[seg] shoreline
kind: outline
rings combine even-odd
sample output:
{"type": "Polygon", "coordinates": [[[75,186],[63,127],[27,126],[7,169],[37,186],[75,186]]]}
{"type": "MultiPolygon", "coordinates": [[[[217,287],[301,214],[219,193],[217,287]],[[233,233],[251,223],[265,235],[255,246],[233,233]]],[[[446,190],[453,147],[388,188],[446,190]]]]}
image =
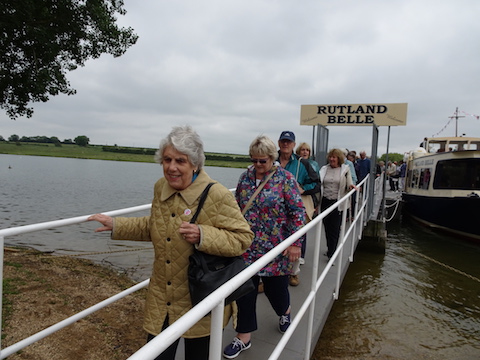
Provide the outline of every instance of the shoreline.
{"type": "MultiPolygon", "coordinates": [[[[85,159],[93,160],[120,161],[150,163],[155,163],[153,155],[142,154],[138,153],[128,153],[103,151],[103,145],[91,145],[83,147],[77,145],[67,144],[57,147],[52,144],[32,143],[22,143],[0,142],[0,154],[11,155],[40,156],[85,159]]],[[[246,155],[211,153],[205,152],[206,157],[205,166],[210,166],[232,168],[246,168],[250,163],[250,157],[246,155]],[[213,159],[208,159],[209,155],[213,159]]]]}
{"type": "MultiPolygon", "coordinates": [[[[46,254],[35,250],[22,248],[4,248],[4,284],[2,316],[2,348],[6,347],[71,316],[134,285],[134,281],[110,268],[96,264],[88,260],[63,256],[46,254]]],[[[8,357],[10,359],[88,359],[107,360],[127,358],[145,344],[146,334],[142,327],[143,317],[143,310],[147,289],[142,289],[72,324],[8,357]]]]}

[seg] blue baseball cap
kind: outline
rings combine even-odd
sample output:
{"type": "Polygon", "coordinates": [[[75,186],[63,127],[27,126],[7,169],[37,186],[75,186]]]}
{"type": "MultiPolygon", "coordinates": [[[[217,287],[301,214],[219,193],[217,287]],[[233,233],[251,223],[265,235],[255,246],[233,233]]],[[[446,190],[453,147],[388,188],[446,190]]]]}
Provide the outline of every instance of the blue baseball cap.
{"type": "Polygon", "coordinates": [[[283,131],[280,136],[279,140],[289,140],[295,142],[295,134],[293,132],[289,131],[283,131]]]}

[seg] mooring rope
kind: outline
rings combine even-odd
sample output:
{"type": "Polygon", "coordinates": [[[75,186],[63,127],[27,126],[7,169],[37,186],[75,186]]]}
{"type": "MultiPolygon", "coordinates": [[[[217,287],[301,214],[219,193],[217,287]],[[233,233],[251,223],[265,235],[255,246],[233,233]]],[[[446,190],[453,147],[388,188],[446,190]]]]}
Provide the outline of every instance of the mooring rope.
{"type": "Polygon", "coordinates": [[[395,216],[399,206],[400,200],[401,199],[397,199],[395,202],[389,205],[385,205],[385,208],[389,208],[393,206],[395,206],[395,208],[391,217],[387,219],[385,219],[386,222],[390,222],[395,216]]]}
{"type": "Polygon", "coordinates": [[[411,249],[405,249],[405,250],[415,254],[428,260],[447,269],[464,276],[470,279],[480,283],[480,279],[448,265],[432,258],[420,253],[415,251],[411,249]]]}

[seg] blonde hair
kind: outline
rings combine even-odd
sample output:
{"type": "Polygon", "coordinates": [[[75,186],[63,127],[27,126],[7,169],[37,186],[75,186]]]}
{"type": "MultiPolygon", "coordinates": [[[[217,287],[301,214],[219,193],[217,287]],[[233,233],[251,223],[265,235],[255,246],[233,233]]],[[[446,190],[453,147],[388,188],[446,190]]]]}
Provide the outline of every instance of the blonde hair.
{"type": "Polygon", "coordinates": [[[327,157],[327,161],[331,156],[335,156],[339,159],[338,160],[339,165],[340,165],[344,164],[345,160],[345,156],[342,150],[340,149],[332,149],[328,152],[327,157]]]}
{"type": "Polygon", "coordinates": [[[254,139],[250,145],[249,150],[249,154],[252,158],[252,156],[268,156],[274,162],[278,156],[277,149],[275,143],[271,139],[264,135],[259,135],[254,139]]]}
{"type": "Polygon", "coordinates": [[[310,154],[311,154],[311,148],[309,144],[305,142],[301,142],[303,143],[300,143],[296,149],[296,154],[300,156],[301,154],[301,149],[303,148],[307,148],[310,154]]]}

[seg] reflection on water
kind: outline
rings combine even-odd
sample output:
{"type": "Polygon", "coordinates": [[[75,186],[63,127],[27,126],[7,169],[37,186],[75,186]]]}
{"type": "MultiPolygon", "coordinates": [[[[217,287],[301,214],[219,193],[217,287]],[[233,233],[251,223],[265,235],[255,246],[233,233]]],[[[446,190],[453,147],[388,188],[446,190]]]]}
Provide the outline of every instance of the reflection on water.
{"type": "Polygon", "coordinates": [[[355,261],[350,267],[342,287],[339,300],[335,303],[316,349],[314,359],[476,359],[480,358],[480,269],[478,262],[480,247],[422,228],[404,218],[401,223],[389,224],[386,253],[381,255],[365,251],[357,252],[355,261]]]}

